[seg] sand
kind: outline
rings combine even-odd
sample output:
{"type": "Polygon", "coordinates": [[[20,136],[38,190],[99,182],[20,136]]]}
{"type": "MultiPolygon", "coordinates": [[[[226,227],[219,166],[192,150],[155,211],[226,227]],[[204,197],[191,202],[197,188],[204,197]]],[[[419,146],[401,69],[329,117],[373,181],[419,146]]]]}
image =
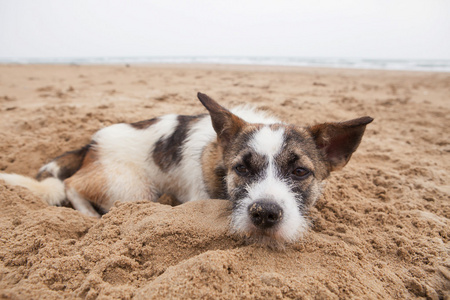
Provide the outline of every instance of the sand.
{"type": "Polygon", "coordinates": [[[0,171],[34,176],[41,165],[65,151],[76,149],[89,141],[90,135],[100,128],[118,122],[135,122],[168,113],[201,113],[206,111],[196,99],[197,91],[205,92],[227,107],[246,102],[272,112],[287,122],[299,124],[345,120],[366,115],[374,117],[375,121],[369,125],[360,147],[344,170],[333,173],[323,195],[309,215],[312,226],[300,241],[277,250],[245,243],[228,232],[227,221],[229,202],[222,200],[202,200],[177,206],[146,202],[120,203],[99,220],[85,216],[70,208],[50,207],[24,189],[0,184],[0,297],[10,299],[57,299],[66,298],[105,299],[189,298],[264,299],[341,299],[354,298],[391,299],[406,298],[450,299],[450,98],[450,73],[439,73],[207,65],[90,66],[0,65],[0,171]]]}

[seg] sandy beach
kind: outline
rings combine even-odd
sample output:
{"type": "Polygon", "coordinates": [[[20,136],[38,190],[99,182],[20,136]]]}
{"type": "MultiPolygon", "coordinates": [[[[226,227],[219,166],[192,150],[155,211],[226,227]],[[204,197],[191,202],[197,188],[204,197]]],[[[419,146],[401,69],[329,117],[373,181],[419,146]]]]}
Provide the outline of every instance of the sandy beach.
{"type": "MultiPolygon", "coordinates": [[[[197,298],[214,299],[450,299],[450,73],[330,69],[287,67],[198,65],[0,65],[0,171],[35,176],[40,166],[66,151],[73,150],[88,143],[92,134],[100,128],[119,122],[134,122],[169,113],[194,114],[207,112],[195,97],[198,91],[208,94],[226,107],[247,103],[271,112],[286,122],[304,125],[330,121],[341,121],[368,115],[376,120],[368,126],[360,147],[343,170],[332,174],[323,195],[308,216],[312,226],[302,239],[281,251],[246,243],[228,232],[228,201],[206,199],[177,206],[150,202],[119,203],[99,220],[85,216],[71,208],[51,207],[24,189],[9,186],[0,180],[0,299],[53,299],[70,298],[99,299],[197,298]]],[[[170,202],[165,196],[160,202],[170,202]]]]}

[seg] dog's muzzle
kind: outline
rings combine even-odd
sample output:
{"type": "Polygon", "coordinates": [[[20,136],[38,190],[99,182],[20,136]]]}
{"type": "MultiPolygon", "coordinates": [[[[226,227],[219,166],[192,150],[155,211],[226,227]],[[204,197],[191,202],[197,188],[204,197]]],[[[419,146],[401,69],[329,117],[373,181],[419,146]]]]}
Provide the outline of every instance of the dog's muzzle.
{"type": "Polygon", "coordinates": [[[267,229],[272,227],[279,223],[283,218],[283,211],[281,207],[277,204],[273,202],[265,201],[258,201],[249,205],[248,210],[249,215],[252,222],[255,226],[261,229],[267,229]]]}

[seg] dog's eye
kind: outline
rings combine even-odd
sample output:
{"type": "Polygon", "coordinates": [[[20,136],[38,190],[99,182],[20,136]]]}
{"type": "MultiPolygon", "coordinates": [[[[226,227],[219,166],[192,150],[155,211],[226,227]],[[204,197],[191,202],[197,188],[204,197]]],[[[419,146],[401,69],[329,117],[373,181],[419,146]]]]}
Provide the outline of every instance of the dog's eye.
{"type": "Polygon", "coordinates": [[[311,173],[310,171],[304,168],[299,167],[299,168],[294,169],[293,173],[292,174],[295,180],[301,180],[307,178],[311,173]]]}
{"type": "Polygon", "coordinates": [[[235,171],[239,174],[237,175],[246,175],[250,172],[249,171],[244,165],[238,165],[235,167],[235,171]]]}

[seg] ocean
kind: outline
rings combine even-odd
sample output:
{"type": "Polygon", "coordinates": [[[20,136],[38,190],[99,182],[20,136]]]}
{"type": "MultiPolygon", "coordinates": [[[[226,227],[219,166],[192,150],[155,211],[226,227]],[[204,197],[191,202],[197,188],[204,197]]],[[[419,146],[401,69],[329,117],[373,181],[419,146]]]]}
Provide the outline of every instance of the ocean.
{"type": "Polygon", "coordinates": [[[191,63],[198,64],[226,64],[249,65],[291,66],[342,68],[392,70],[428,71],[439,72],[450,72],[450,60],[413,60],[391,59],[360,59],[338,58],[313,58],[291,57],[229,57],[197,56],[189,57],[102,57],[80,58],[0,58],[0,64],[145,64],[166,63],[187,64],[191,63]]]}

